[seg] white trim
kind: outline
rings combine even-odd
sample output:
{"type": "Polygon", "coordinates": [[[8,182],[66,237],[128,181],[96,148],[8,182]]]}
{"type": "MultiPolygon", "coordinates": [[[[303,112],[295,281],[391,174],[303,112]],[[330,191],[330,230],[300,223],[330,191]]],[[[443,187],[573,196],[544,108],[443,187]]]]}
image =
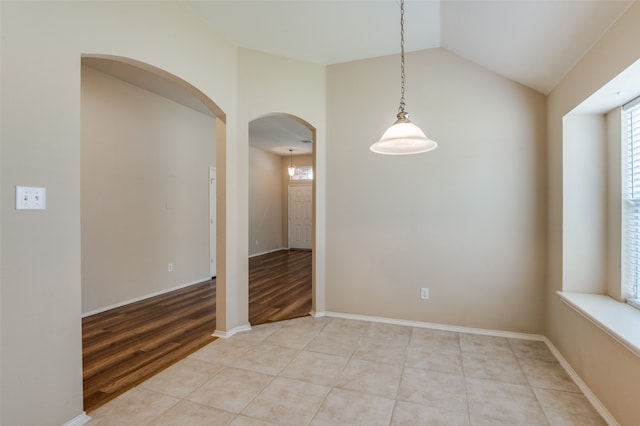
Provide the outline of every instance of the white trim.
{"type": "Polygon", "coordinates": [[[426,328],[439,330],[492,336],[510,338],[524,339],[529,340],[544,341],[545,337],[541,335],[495,330],[491,330],[440,324],[406,320],[394,319],[382,317],[367,316],[334,312],[324,312],[323,314],[327,316],[340,318],[374,322],[406,326],[420,328],[426,328]]]}
{"type": "Polygon", "coordinates": [[[313,317],[315,318],[319,318],[327,316],[327,313],[324,311],[317,312],[312,310],[309,314],[313,317]]]}
{"type": "Polygon", "coordinates": [[[250,255],[249,258],[255,257],[268,254],[279,251],[287,251],[290,249],[287,247],[280,247],[282,248],[278,248],[262,252],[255,254],[250,255]]]}
{"type": "Polygon", "coordinates": [[[558,291],[557,293],[563,302],[607,334],[634,354],[640,357],[640,311],[636,308],[632,307],[625,303],[617,301],[609,296],[598,294],[594,294],[563,292],[558,291]]]}
{"type": "Polygon", "coordinates": [[[82,414],[79,415],[67,422],[62,425],[63,426],[81,426],[87,423],[93,419],[84,412],[83,410],[82,414]]]}
{"type": "Polygon", "coordinates": [[[251,324],[247,323],[246,324],[235,327],[228,331],[218,330],[215,331],[212,335],[213,337],[224,338],[224,339],[229,338],[239,333],[252,330],[251,324]]]}
{"type": "Polygon", "coordinates": [[[111,305],[86,312],[81,314],[81,318],[83,318],[117,308],[133,303],[157,296],[164,294],[190,286],[202,283],[211,280],[211,277],[207,277],[195,281],[180,285],[167,289],[135,298],[122,302],[111,305]]]}
{"type": "Polygon", "coordinates": [[[603,418],[608,425],[613,426],[619,426],[619,424],[613,416],[595,395],[584,381],[580,377],[549,339],[543,336],[543,340],[558,361],[595,409],[603,418]]]}

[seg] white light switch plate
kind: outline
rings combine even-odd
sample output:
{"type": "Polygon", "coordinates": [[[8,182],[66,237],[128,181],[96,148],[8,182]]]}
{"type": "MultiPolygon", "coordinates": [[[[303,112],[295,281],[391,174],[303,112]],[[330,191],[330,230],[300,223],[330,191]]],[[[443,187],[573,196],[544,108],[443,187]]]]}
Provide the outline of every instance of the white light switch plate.
{"type": "Polygon", "coordinates": [[[46,188],[36,187],[30,187],[16,186],[16,210],[46,210],[46,188]]]}

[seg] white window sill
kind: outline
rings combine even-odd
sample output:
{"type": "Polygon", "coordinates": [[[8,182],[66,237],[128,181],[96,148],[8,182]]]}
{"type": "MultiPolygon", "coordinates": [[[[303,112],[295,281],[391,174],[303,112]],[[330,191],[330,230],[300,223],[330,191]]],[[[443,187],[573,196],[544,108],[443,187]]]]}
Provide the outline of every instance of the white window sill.
{"type": "Polygon", "coordinates": [[[557,292],[563,302],[567,304],[619,342],[640,357],[640,310],[605,295],[595,294],[564,292],[557,292]]]}

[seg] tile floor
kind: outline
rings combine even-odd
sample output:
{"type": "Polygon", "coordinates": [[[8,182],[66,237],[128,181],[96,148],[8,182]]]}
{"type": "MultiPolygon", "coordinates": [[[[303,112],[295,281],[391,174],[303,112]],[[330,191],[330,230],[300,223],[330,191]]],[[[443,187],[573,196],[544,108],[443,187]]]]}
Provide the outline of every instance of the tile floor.
{"type": "Polygon", "coordinates": [[[257,326],[250,332],[225,340],[219,339],[117,398],[89,414],[93,419],[88,425],[221,425],[244,426],[273,425],[538,425],[605,425],[604,421],[592,407],[543,342],[485,336],[326,317],[317,319],[304,318],[257,326]]]}

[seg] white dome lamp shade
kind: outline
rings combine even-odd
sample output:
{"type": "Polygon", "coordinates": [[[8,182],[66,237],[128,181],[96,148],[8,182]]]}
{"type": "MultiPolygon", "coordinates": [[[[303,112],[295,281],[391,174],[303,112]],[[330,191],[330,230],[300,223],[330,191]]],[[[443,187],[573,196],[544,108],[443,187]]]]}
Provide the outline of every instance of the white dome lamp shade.
{"type": "Polygon", "coordinates": [[[409,119],[409,115],[405,110],[405,79],[404,36],[404,0],[400,0],[400,4],[401,52],[401,96],[399,110],[396,121],[384,133],[379,141],[370,146],[370,150],[375,153],[389,155],[406,155],[423,153],[436,149],[438,144],[426,136],[424,132],[409,119]]]}
{"type": "Polygon", "coordinates": [[[402,111],[397,116],[396,122],[386,130],[379,141],[370,146],[370,150],[378,154],[395,155],[405,155],[422,153],[434,150],[438,145],[436,142],[428,138],[420,128],[410,121],[408,112],[402,111]]]}

